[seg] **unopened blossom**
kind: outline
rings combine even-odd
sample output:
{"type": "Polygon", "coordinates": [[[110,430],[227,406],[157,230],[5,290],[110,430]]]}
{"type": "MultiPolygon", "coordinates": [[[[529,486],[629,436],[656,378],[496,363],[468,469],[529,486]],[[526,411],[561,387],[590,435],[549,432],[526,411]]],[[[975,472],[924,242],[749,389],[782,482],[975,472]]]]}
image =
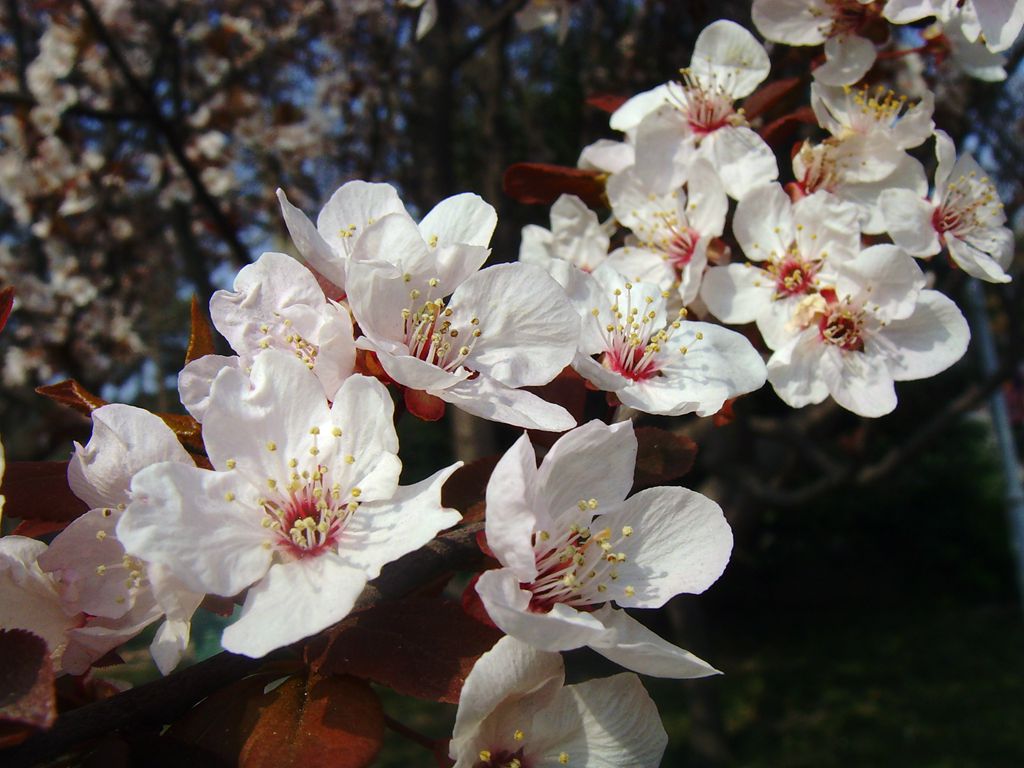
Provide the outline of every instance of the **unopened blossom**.
{"type": "MultiPolygon", "coordinates": [[[[309,266],[337,288],[338,298],[345,292],[347,263],[366,228],[387,215],[400,215],[412,221],[395,189],[390,185],[356,180],[345,184],[336,191],[318,215],[316,226],[298,209],[289,203],[283,191],[279,190],[278,194],[287,227],[298,250],[309,266]]],[[[421,236],[442,258],[477,259],[477,265],[482,264],[489,252],[487,247],[497,222],[495,210],[477,195],[466,193],[447,198],[436,205],[419,224],[421,236]]],[[[390,254],[378,251],[372,257],[389,262],[390,254]]]]}
{"type": "Polygon", "coordinates": [[[670,316],[668,306],[672,293],[653,284],[631,282],[606,264],[590,275],[575,271],[561,277],[582,320],[579,349],[572,366],[597,388],[614,394],[622,404],[650,414],[669,415],[692,413],[703,416],[718,412],[726,400],[762,387],[766,378],[762,359],[744,336],[715,324],[687,321],[685,308],[670,316]]]}
{"type": "Polygon", "coordinates": [[[204,594],[188,590],[162,566],[149,564],[126,551],[115,530],[130,499],[129,487],[135,472],[159,462],[171,462],[191,467],[195,464],[170,428],[158,417],[134,406],[111,404],[93,411],[93,434],[85,446],[77,445],[68,467],[68,482],[73,491],[90,509],[60,532],[38,559],[39,566],[54,578],[67,613],[84,613],[94,618],[89,635],[123,632],[138,624],[133,634],[162,616],[166,617],[150,647],[159,669],[166,674],[177,665],[188,644],[191,618],[204,594]]]}
{"type": "Polygon", "coordinates": [[[540,651],[511,637],[505,637],[476,661],[462,688],[449,753],[457,768],[558,768],[568,766],[595,768],[658,768],[668,739],[655,705],[636,675],[625,673],[568,686],[564,686],[564,666],[560,654],[540,651]]]}
{"type": "Polygon", "coordinates": [[[608,179],[607,192],[615,217],[632,232],[624,247],[614,250],[608,261],[619,273],[639,282],[649,282],[677,292],[684,306],[692,303],[697,296],[708,261],[707,252],[710,241],[723,233],[729,201],[717,175],[707,161],[697,158],[689,168],[685,187],[668,190],[652,190],[631,168],[608,179]]]}
{"type": "Polygon", "coordinates": [[[385,387],[374,379],[357,375],[347,378],[329,406],[317,377],[299,359],[274,349],[257,355],[249,377],[235,369],[224,369],[214,381],[204,423],[204,439],[213,471],[174,463],[160,463],[137,474],[132,482],[132,500],[119,525],[117,534],[130,553],[165,566],[193,590],[231,597],[249,589],[239,618],[223,633],[222,644],[228,650],[256,657],[322,630],[346,616],[366,584],[387,563],[419,547],[461,518],[458,513],[440,505],[440,485],[460,465],[454,465],[413,486],[399,487],[398,442],[393,423],[393,404],[385,387]]]}
{"type": "Polygon", "coordinates": [[[894,381],[921,379],[940,373],[962,357],[969,341],[969,327],[956,305],[942,293],[923,289],[926,280],[913,259],[893,245],[878,245],[864,250],[853,260],[840,265],[835,286],[805,297],[792,318],[798,332],[774,353],[768,364],[768,378],[778,395],[793,408],[821,402],[830,396],[841,406],[863,417],[877,417],[893,411],[897,402],[894,381]]]}
{"type": "Polygon", "coordinates": [[[722,20],[709,25],[698,36],[689,68],[682,70],[682,81],[667,83],[632,97],[611,116],[611,128],[633,134],[636,151],[636,171],[651,185],[663,188],[676,187],[684,181],[690,161],[695,157],[704,157],[714,167],[730,197],[740,199],[750,188],[777,179],[778,169],[773,151],[749,126],[736,101],[752,93],[768,74],[770,63],[766,52],[749,31],[734,22],[722,20]]]}
{"type": "Polygon", "coordinates": [[[285,254],[266,252],[254,263],[243,268],[235,278],[233,291],[219,290],[211,297],[210,310],[213,325],[227,339],[237,356],[207,355],[189,363],[179,375],[179,390],[183,404],[196,419],[203,421],[211,384],[219,371],[227,366],[249,369],[256,355],[266,349],[277,349],[293,355],[304,362],[317,376],[327,397],[333,396],[342,381],[354,371],[355,353],[352,324],[347,308],[326,298],[315,277],[306,267],[285,254]]]}
{"type": "Polygon", "coordinates": [[[818,192],[793,203],[777,183],[754,190],[738,204],[733,222],[733,232],[749,262],[710,268],[704,278],[700,295],[711,313],[724,323],[733,324],[755,322],[768,348],[776,349],[786,343],[792,333],[790,322],[797,305],[805,298],[831,283],[836,263],[852,258],[861,249],[857,209],[826,192],[818,192]]]}
{"type": "Polygon", "coordinates": [[[969,153],[957,159],[955,145],[944,131],[935,131],[937,163],[934,190],[930,198],[923,198],[904,190],[892,190],[882,194],[881,201],[890,235],[895,243],[914,256],[930,257],[946,249],[955,263],[971,276],[990,282],[1008,282],[1012,278],[1006,272],[1013,258],[1014,240],[1012,231],[1005,226],[1006,216],[993,182],[969,153]]]}
{"type": "Polygon", "coordinates": [[[577,196],[563,194],[553,203],[550,214],[551,230],[535,225],[528,225],[522,228],[519,262],[534,264],[546,269],[553,259],[565,260],[586,271],[591,271],[607,258],[610,236],[594,212],[590,209],[577,196]]]}
{"type": "Polygon", "coordinates": [[[824,44],[826,62],[813,71],[815,81],[828,85],[840,86],[856,83],[869,71],[876,58],[875,45],[860,33],[879,16],[877,5],[873,0],[754,0],[751,12],[754,25],[766,39],[794,46],[814,46],[824,44]]]}
{"type": "Polygon", "coordinates": [[[579,320],[561,286],[542,269],[532,264],[502,264],[478,271],[479,261],[470,253],[456,249],[444,252],[425,243],[416,225],[404,216],[389,216],[366,230],[349,265],[349,301],[355,318],[364,335],[357,340],[358,347],[374,352],[389,377],[408,388],[424,391],[479,417],[528,428],[562,431],[576,424],[565,408],[547,402],[520,388],[548,383],[572,361],[579,337],[579,320]],[[372,260],[376,253],[388,254],[391,264],[372,260]]]}
{"type": "Polygon", "coordinates": [[[661,639],[620,608],[658,608],[678,593],[701,593],[719,577],[729,559],[733,536],[719,506],[700,494],[680,487],[654,487],[626,498],[632,485],[638,444],[630,421],[607,425],[595,420],[560,437],[538,467],[528,435],[521,437],[496,465],[487,487],[486,541],[502,568],[482,573],[475,587],[491,620],[503,631],[539,649],[553,652],[587,645],[613,661],[642,674],[676,678],[700,677],[716,672],[709,664],[661,639]]]}

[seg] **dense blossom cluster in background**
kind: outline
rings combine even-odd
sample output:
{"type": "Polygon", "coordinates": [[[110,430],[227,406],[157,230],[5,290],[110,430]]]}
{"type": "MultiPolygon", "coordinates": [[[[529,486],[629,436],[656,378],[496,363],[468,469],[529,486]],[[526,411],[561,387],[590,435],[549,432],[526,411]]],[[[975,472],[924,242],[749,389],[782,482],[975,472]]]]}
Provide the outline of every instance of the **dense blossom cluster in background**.
{"type": "MultiPolygon", "coordinates": [[[[936,272],[1007,283],[1015,246],[995,181],[934,120],[935,97],[925,89],[907,96],[899,66],[871,76],[877,57],[900,49],[905,24],[914,23],[923,43],[896,64],[934,57],[980,79],[999,80],[1003,58],[1024,25],[1024,5],[975,0],[960,4],[819,0],[754,0],[753,31],[723,19],[704,27],[677,78],[608,105],[610,137],[583,147],[577,168],[541,171],[551,205],[550,225],[523,228],[518,262],[489,264],[498,212],[476,193],[446,197],[421,217],[390,184],[351,180],[333,192],[318,213],[292,180],[315,171],[300,162],[314,144],[343,140],[352,83],[317,78],[317,111],[265,114],[256,96],[230,85],[265,46],[291,47],[318,4],[284,4],[270,21],[271,38],[256,36],[244,15],[184,26],[191,4],[154,6],[186,51],[200,51],[172,104],[187,88],[189,136],[163,135],[172,151],[120,157],[107,121],[113,85],[102,55],[125,56],[122,85],[144,88],[132,8],[124,2],[82,4],[103,22],[86,29],[76,14],[54,6],[23,84],[7,75],[0,88],[22,99],[21,112],[0,117],[0,194],[48,277],[20,276],[13,242],[0,242],[0,273],[16,287],[14,317],[44,317],[46,323],[11,322],[3,375],[7,385],[47,379],[88,346],[101,347],[99,374],[146,350],[136,328],[151,297],[111,290],[116,281],[132,282],[129,243],[202,237],[187,207],[206,194],[243,213],[252,202],[239,182],[251,160],[286,169],[277,196],[292,255],[267,250],[210,297],[209,316],[233,354],[218,355],[194,324],[189,360],[176,379],[186,416],[169,418],[65,388],[63,398],[92,412],[92,435],[67,464],[67,483],[83,507],[72,521],[0,538],[0,627],[41,637],[55,674],[83,675],[150,625],[158,624],[150,650],[161,673],[170,674],[188,651],[192,615],[203,605],[240,605],[222,637],[223,649],[256,658],[301,642],[310,659],[320,638],[344,639],[344,621],[381,570],[453,528],[477,533],[485,559],[462,596],[467,619],[503,637],[476,659],[462,686],[448,756],[456,767],[658,766],[667,740],[655,708],[635,673],[676,679],[716,674],[714,666],[660,637],[625,609],[659,609],[674,595],[705,591],[727,567],[734,539],[721,507],[700,492],[657,483],[633,493],[642,415],[729,419],[736,400],[768,385],[789,408],[828,401],[861,417],[881,417],[897,408],[897,382],[937,376],[965,355],[971,332],[955,301],[936,287],[936,272]],[[431,422],[453,409],[518,429],[522,436],[492,465],[479,509],[444,503],[446,482],[473,467],[457,462],[413,484],[399,484],[403,454],[395,427],[395,407],[431,422]],[[566,686],[560,652],[586,646],[631,672],[566,686]],[[767,46],[824,46],[809,81],[774,78],[767,46]],[[100,199],[153,208],[148,230],[137,219],[93,217],[100,199]],[[65,119],[86,116],[95,133],[81,153],[66,145],[65,119]],[[552,388],[557,383],[606,406],[603,418],[591,418],[552,388]],[[754,116],[785,98],[801,105],[769,126],[754,116]],[[780,148],[772,131],[796,122],[808,130],[780,148]],[[233,49],[230,69],[213,52],[233,49]],[[220,127],[233,114],[231,140],[220,127]]],[[[522,30],[550,25],[564,39],[576,2],[518,3],[522,30]]],[[[433,0],[405,1],[425,42],[445,21],[433,0]]],[[[373,23],[381,9],[339,5],[338,25],[373,23]]],[[[300,64],[329,69],[330,54],[314,50],[291,53],[300,64]]],[[[162,105],[149,121],[161,133],[162,105]]]]}

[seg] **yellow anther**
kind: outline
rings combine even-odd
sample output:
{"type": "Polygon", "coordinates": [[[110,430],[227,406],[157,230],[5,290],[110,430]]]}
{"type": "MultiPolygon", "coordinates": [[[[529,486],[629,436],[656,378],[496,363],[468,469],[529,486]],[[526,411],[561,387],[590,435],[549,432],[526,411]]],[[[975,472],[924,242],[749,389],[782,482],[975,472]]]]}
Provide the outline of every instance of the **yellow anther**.
{"type": "Polygon", "coordinates": [[[267,480],[267,484],[270,489],[276,489],[277,485],[277,481],[276,480],[272,478],[268,478],[267,480]]]}
{"type": "Polygon", "coordinates": [[[236,459],[228,459],[225,464],[226,468],[230,470],[235,468],[237,465],[236,459]]]}
{"type": "Polygon", "coordinates": [[[234,501],[236,497],[234,493],[232,492],[227,492],[229,493],[225,493],[224,498],[226,501],[230,502],[234,501]]]}
{"type": "Polygon", "coordinates": [[[524,732],[520,729],[516,729],[513,735],[513,739],[516,741],[522,741],[525,737],[524,732]]]}
{"type": "Polygon", "coordinates": [[[561,752],[558,757],[558,760],[561,765],[567,765],[570,759],[568,753],[564,752],[561,752]]]}
{"type": "Polygon", "coordinates": [[[309,449],[309,453],[314,456],[318,455],[320,451],[319,451],[318,447],[314,446],[313,446],[309,449]]]}
{"type": "Polygon", "coordinates": [[[273,441],[268,441],[266,444],[266,448],[267,450],[272,452],[277,450],[277,446],[275,442],[273,441]]]}
{"type": "Polygon", "coordinates": [[[598,500],[592,498],[587,501],[587,507],[591,510],[595,510],[598,506],[598,500]]]}
{"type": "Polygon", "coordinates": [[[633,586],[627,586],[624,591],[625,591],[626,596],[631,597],[635,595],[635,590],[633,586]]]}
{"type": "Polygon", "coordinates": [[[310,429],[310,434],[313,435],[319,435],[320,431],[319,427],[315,426],[310,429]]]}
{"type": "Polygon", "coordinates": [[[345,463],[348,464],[354,464],[356,458],[352,455],[346,455],[344,458],[345,463]]]}
{"type": "Polygon", "coordinates": [[[101,541],[105,539],[107,535],[106,531],[102,531],[97,531],[96,535],[96,539],[101,541]]]}
{"type": "Polygon", "coordinates": [[[355,487],[351,489],[350,494],[353,498],[359,498],[361,495],[361,489],[357,487],[355,487]]]}
{"type": "Polygon", "coordinates": [[[296,468],[298,463],[296,458],[291,458],[288,462],[288,466],[291,468],[296,468]]]}
{"type": "Polygon", "coordinates": [[[103,576],[105,573],[107,569],[106,565],[101,565],[96,566],[96,571],[97,575],[103,576]]]}
{"type": "Polygon", "coordinates": [[[481,750],[478,754],[479,759],[484,762],[490,762],[492,755],[490,751],[486,750],[481,750]]]}
{"type": "Polygon", "coordinates": [[[622,531],[622,535],[625,537],[629,537],[633,535],[634,531],[632,527],[627,525],[628,526],[623,526],[622,531]]]}
{"type": "Polygon", "coordinates": [[[337,438],[342,436],[343,433],[341,428],[336,426],[332,428],[332,435],[337,438]]]}
{"type": "Polygon", "coordinates": [[[702,332],[698,331],[695,335],[696,340],[703,340],[704,336],[702,332]]]}
{"type": "Polygon", "coordinates": [[[112,510],[108,508],[104,508],[101,513],[104,518],[107,518],[111,516],[112,512],[112,510]]]}

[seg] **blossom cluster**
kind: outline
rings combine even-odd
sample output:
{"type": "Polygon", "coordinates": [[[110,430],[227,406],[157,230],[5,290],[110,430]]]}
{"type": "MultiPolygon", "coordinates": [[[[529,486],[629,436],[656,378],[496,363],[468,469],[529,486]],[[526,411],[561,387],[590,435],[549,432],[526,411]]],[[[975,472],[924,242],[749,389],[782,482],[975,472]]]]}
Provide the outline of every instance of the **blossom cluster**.
{"type": "Polygon", "coordinates": [[[160,671],[171,672],[187,651],[192,615],[208,595],[234,600],[241,606],[220,639],[225,650],[257,658],[321,633],[344,620],[381,569],[462,522],[462,512],[442,503],[442,487],[462,465],[457,462],[412,485],[403,485],[395,403],[427,421],[439,419],[448,406],[525,431],[497,462],[486,485],[483,548],[494,566],[475,576],[469,595],[505,637],[480,658],[464,683],[449,753],[457,768],[560,765],[657,766],[667,737],[636,673],[676,679],[716,674],[712,665],[661,638],[626,610],[660,608],[678,594],[703,592],[722,575],[732,551],[732,532],[720,506],[700,493],[672,485],[632,492],[639,443],[629,413],[709,416],[767,383],[795,409],[828,399],[863,417],[880,417],[897,407],[895,382],[934,376],[961,359],[970,337],[954,301],[933,288],[921,264],[945,252],[954,268],[988,282],[1006,282],[1014,245],[994,184],[932,121],[933,99],[926,95],[913,105],[884,86],[856,85],[874,62],[874,44],[857,33],[882,17],[896,23],[934,15],[973,45],[1002,51],[1021,26],[1017,13],[993,27],[990,4],[975,0],[950,11],[920,3],[754,2],[755,25],[770,41],[826,47],[808,97],[823,138],[796,145],[790,174],[781,172],[775,151],[737,105],[768,78],[769,54],[750,32],[728,20],[703,30],[682,77],[631,97],[612,113],[609,127],[624,136],[585,147],[579,165],[600,172],[610,214],[605,222],[577,196],[561,195],[551,209],[551,226],[524,229],[519,261],[486,266],[498,217],[491,205],[472,193],[446,198],[417,221],[391,185],[353,180],[337,190],[313,221],[278,190],[283,219],[300,258],[265,252],[210,301],[210,317],[235,354],[199,356],[178,377],[180,400],[202,430],[203,455],[190,453],[162,418],[138,408],[113,403],[92,412],[93,434],[68,463],[68,485],[88,509],[47,543],[18,535],[0,538],[0,629],[26,629],[44,639],[57,670],[79,675],[150,625],[162,620],[151,649],[160,671]],[[578,421],[571,411],[536,392],[569,368],[616,407],[617,422],[578,421]],[[629,671],[610,678],[565,687],[561,652],[586,646],[629,671]],[[937,165],[931,185],[915,150],[933,141],[937,165]],[[540,459],[529,431],[560,433],[540,459]]]}

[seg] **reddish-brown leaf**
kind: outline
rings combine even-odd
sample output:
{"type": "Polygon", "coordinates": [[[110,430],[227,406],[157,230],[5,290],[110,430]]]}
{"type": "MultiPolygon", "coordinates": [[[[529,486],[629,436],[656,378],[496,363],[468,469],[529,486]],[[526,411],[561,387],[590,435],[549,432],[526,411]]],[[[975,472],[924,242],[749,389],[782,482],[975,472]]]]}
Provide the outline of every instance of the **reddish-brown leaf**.
{"type": "Polygon", "coordinates": [[[104,400],[93,394],[80,385],[75,379],[69,379],[56,384],[37,387],[36,392],[56,402],[69,407],[85,415],[90,415],[96,409],[108,403],[104,400]]]}
{"type": "Polygon", "coordinates": [[[637,490],[674,481],[689,472],[693,465],[697,454],[697,445],[692,439],[661,428],[651,427],[640,427],[635,429],[638,445],[638,451],[633,488],[637,490]]]}
{"type": "Polygon", "coordinates": [[[0,630],[0,658],[3,662],[0,666],[0,720],[10,722],[25,724],[39,728],[49,728],[56,718],[56,696],[54,686],[55,677],[48,646],[43,638],[23,629],[0,630]]]}
{"type": "Polygon", "coordinates": [[[201,425],[190,415],[166,413],[158,413],[157,415],[171,428],[184,447],[200,451],[205,451],[205,447],[203,442],[201,425]]]}
{"type": "Polygon", "coordinates": [[[6,498],[4,511],[6,516],[20,519],[66,525],[87,511],[87,506],[72,493],[67,481],[68,461],[58,462],[13,462],[7,466],[0,491],[6,498]]]}
{"type": "Polygon", "coordinates": [[[261,712],[239,755],[238,768],[362,768],[371,764],[379,751],[383,740],[384,718],[380,702],[366,682],[350,677],[311,678],[308,682],[299,677],[292,677],[272,692],[275,697],[261,712]]]}
{"type": "Polygon", "coordinates": [[[212,328],[196,296],[192,296],[190,311],[191,319],[191,326],[189,342],[185,357],[185,363],[187,364],[203,356],[216,353],[212,328]]]}
{"type": "Polygon", "coordinates": [[[454,508],[467,515],[473,506],[485,500],[486,487],[495,466],[500,459],[502,455],[493,455],[471,461],[455,471],[443,486],[441,498],[443,506],[454,508]]]}
{"type": "Polygon", "coordinates": [[[716,427],[720,427],[725,426],[731,423],[735,420],[734,406],[735,398],[731,398],[726,400],[720,410],[713,415],[713,422],[716,427]]]}
{"type": "Polygon", "coordinates": [[[793,136],[799,127],[804,124],[816,124],[816,119],[812,110],[808,107],[802,107],[793,112],[782,116],[760,129],[759,134],[770,147],[777,149],[793,136]]]}
{"type": "Polygon", "coordinates": [[[424,391],[412,389],[407,387],[404,391],[404,400],[407,410],[415,416],[425,421],[436,421],[441,419],[444,415],[446,407],[445,401],[424,391]]]}
{"type": "Polygon", "coordinates": [[[379,605],[349,617],[340,627],[323,655],[314,665],[321,674],[340,673],[355,675],[390,687],[399,693],[433,701],[456,703],[463,684],[477,658],[492,647],[501,636],[501,632],[472,618],[458,604],[435,598],[413,598],[379,605]]]}
{"type": "Polygon", "coordinates": [[[5,327],[12,311],[15,294],[13,286],[9,286],[0,291],[0,332],[5,327]]]}
{"type": "Polygon", "coordinates": [[[793,77],[769,82],[747,97],[743,104],[744,113],[748,119],[753,119],[774,108],[801,85],[803,81],[801,77],[793,77]]]}
{"type": "Polygon", "coordinates": [[[506,169],[503,180],[503,189],[506,194],[519,202],[527,204],[550,205],[562,194],[574,194],[583,200],[588,206],[595,208],[607,207],[607,202],[604,198],[604,181],[599,172],[543,163],[515,163],[506,169]]]}
{"type": "Polygon", "coordinates": [[[629,97],[615,94],[596,94],[589,96],[586,100],[586,104],[608,113],[613,113],[627,101],[629,97]]]}
{"type": "Polygon", "coordinates": [[[59,532],[69,525],[69,521],[46,521],[22,520],[11,533],[13,535],[22,536],[30,538],[41,538],[49,534],[59,532]]]}

